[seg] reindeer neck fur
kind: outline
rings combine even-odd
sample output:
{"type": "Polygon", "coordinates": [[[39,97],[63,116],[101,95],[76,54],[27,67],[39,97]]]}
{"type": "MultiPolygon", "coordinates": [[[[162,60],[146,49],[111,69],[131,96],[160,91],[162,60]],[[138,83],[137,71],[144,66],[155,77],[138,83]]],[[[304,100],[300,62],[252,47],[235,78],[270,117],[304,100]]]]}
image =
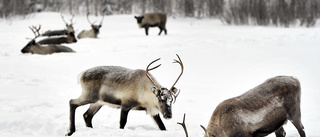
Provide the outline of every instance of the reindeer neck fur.
{"type": "Polygon", "coordinates": [[[80,74],[79,79],[83,89],[94,88],[98,91],[98,94],[103,98],[99,98],[99,102],[103,102],[112,107],[119,107],[125,104],[133,104],[137,105],[132,108],[134,109],[145,109],[149,114],[154,115],[158,114],[159,110],[153,108],[159,108],[158,104],[158,100],[155,95],[151,90],[153,86],[145,74],[145,70],[138,69],[134,70],[129,69],[118,66],[99,66],[85,71],[80,74]],[[100,84],[94,84],[98,82],[100,84]],[[135,100],[135,102],[129,102],[135,100]],[[140,104],[134,104],[139,103],[140,104]]]}

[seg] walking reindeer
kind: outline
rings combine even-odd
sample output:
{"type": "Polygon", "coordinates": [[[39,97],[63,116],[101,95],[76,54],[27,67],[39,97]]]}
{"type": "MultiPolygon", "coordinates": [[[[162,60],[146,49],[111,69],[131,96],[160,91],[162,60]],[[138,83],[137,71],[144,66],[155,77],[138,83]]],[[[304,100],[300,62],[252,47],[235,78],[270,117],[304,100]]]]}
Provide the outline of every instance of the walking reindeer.
{"type": "Polygon", "coordinates": [[[148,34],[149,28],[152,27],[158,27],[160,30],[161,31],[157,34],[160,35],[163,30],[166,35],[167,33],[166,24],[167,18],[167,14],[165,13],[145,13],[140,16],[134,16],[137,21],[139,28],[145,28],[145,32],[147,36],[148,34]]]}
{"type": "Polygon", "coordinates": [[[99,31],[102,26],[103,21],[104,19],[104,15],[102,18],[99,24],[100,25],[96,25],[94,24],[96,21],[92,23],[89,19],[89,14],[90,14],[88,11],[87,15],[87,19],[90,24],[91,24],[91,28],[93,29],[89,30],[84,30],[80,32],[77,36],[78,39],[85,38],[97,38],[97,37],[99,33],[99,31]]]}
{"type": "Polygon", "coordinates": [[[41,29],[41,25],[40,24],[37,28],[36,26],[29,27],[34,34],[35,36],[32,40],[28,42],[28,44],[20,51],[23,53],[41,54],[43,55],[48,54],[63,52],[74,52],[71,48],[61,45],[56,44],[52,44],[44,45],[37,42],[34,40],[40,36],[39,30],[41,29]]]}
{"type": "Polygon", "coordinates": [[[179,56],[177,54],[178,60],[174,60],[174,63],[180,64],[181,68],[181,73],[170,89],[161,86],[149,72],[159,67],[161,64],[149,69],[152,64],[161,59],[160,58],[153,61],[147,66],[146,70],[139,69],[133,70],[117,66],[100,66],[89,69],[81,73],[78,77],[78,81],[80,82],[82,89],[82,94],[76,99],[71,99],[69,103],[70,107],[70,126],[67,135],[70,136],[76,131],[75,124],[75,112],[77,107],[87,104],[91,104],[89,108],[83,115],[87,127],[92,127],[92,118],[104,104],[113,107],[121,108],[120,127],[122,130],[126,125],[128,113],[131,110],[144,110],[151,115],[161,130],[166,130],[165,126],[162,121],[159,115],[159,110],[165,119],[169,119],[172,118],[172,102],[175,101],[180,92],[174,87],[183,73],[183,64],[179,56]]]}
{"type": "MultiPolygon", "coordinates": [[[[208,124],[207,129],[201,126],[204,129],[205,133],[204,137],[262,137],[274,133],[278,137],[285,137],[286,133],[282,127],[289,119],[298,131],[301,137],[306,137],[304,128],[301,122],[300,102],[301,96],[301,89],[300,82],[296,78],[289,76],[277,76],[267,80],[263,83],[239,96],[221,102],[214,111],[208,124]]],[[[185,124],[185,115],[182,123],[177,123],[182,125],[186,133],[186,136],[188,136],[185,124]]]]}

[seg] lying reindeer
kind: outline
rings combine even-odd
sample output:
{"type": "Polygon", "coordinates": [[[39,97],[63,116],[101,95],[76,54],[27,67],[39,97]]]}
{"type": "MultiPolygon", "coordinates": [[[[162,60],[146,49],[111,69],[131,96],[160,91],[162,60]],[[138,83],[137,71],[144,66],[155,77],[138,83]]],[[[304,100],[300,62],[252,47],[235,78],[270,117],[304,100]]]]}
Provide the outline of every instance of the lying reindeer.
{"type": "Polygon", "coordinates": [[[67,135],[70,136],[75,132],[75,112],[77,107],[91,103],[89,108],[83,116],[88,127],[92,127],[91,121],[93,117],[104,104],[115,107],[121,108],[120,127],[122,130],[126,125],[128,113],[131,109],[136,110],[144,110],[151,115],[161,130],[166,130],[165,126],[162,121],[159,115],[159,111],[162,113],[164,118],[168,119],[172,118],[172,102],[175,100],[179,93],[177,89],[174,86],[177,82],[183,73],[183,65],[178,55],[177,55],[179,59],[174,62],[180,64],[181,68],[181,73],[173,85],[169,90],[159,85],[159,84],[149,72],[150,71],[159,67],[160,65],[149,69],[149,66],[160,59],[154,60],[147,66],[146,70],[136,69],[138,70],[133,70],[117,66],[100,66],[89,69],[81,73],[78,78],[82,88],[82,95],[76,99],[71,99],[69,103],[70,107],[70,126],[67,135]]]}
{"type": "Polygon", "coordinates": [[[47,37],[56,36],[65,35],[71,32],[74,33],[73,22],[74,15],[72,15],[72,18],[70,20],[71,23],[69,24],[65,21],[63,16],[61,13],[61,17],[63,21],[66,25],[66,29],[60,30],[49,30],[42,34],[40,35],[43,36],[49,36],[47,37]]]}
{"type": "Polygon", "coordinates": [[[137,20],[137,22],[140,28],[145,28],[145,32],[147,36],[148,34],[149,27],[159,27],[160,31],[158,35],[160,35],[164,29],[164,33],[167,34],[167,32],[166,25],[167,17],[166,13],[146,13],[139,16],[134,16],[137,20]]]}
{"type": "Polygon", "coordinates": [[[66,35],[68,36],[54,37],[46,38],[37,42],[40,44],[55,44],[70,43],[76,43],[77,41],[73,32],[67,32],[66,35]]]}
{"type": "MultiPolygon", "coordinates": [[[[262,137],[275,132],[277,137],[284,137],[286,134],[282,126],[289,120],[297,129],[301,137],[306,137],[305,132],[301,120],[300,104],[301,92],[300,82],[296,78],[289,76],[277,76],[267,80],[263,83],[239,96],[221,102],[216,108],[213,113],[206,130],[203,126],[201,126],[205,131],[205,137],[262,137]]],[[[187,133],[185,126],[184,128],[187,133]]]]}
{"type": "Polygon", "coordinates": [[[35,39],[34,37],[21,51],[23,53],[41,54],[49,54],[63,52],[75,52],[70,48],[62,45],[50,44],[46,46],[43,46],[35,41],[36,38],[40,36],[39,31],[41,27],[40,25],[37,29],[35,26],[31,26],[33,27],[29,27],[35,35],[35,39]]]}
{"type": "Polygon", "coordinates": [[[91,28],[93,29],[89,30],[84,30],[80,32],[77,36],[78,39],[85,38],[97,38],[97,37],[99,33],[99,31],[102,26],[103,21],[104,17],[104,15],[102,18],[99,24],[100,25],[94,25],[95,22],[91,23],[93,22],[90,22],[89,17],[89,13],[87,13],[87,19],[90,24],[91,24],[91,28]]]}

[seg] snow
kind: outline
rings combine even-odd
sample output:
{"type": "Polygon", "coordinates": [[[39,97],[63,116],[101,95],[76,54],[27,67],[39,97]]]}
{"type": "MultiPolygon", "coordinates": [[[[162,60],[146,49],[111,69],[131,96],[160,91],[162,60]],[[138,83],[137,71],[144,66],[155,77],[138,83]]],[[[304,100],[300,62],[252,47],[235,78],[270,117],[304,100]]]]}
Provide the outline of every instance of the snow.
{"type": "MultiPolygon", "coordinates": [[[[180,65],[171,62],[178,57],[174,54],[179,54],[185,66],[184,74],[176,85],[181,91],[173,108],[173,118],[169,120],[162,119],[168,131],[160,131],[152,118],[143,111],[130,111],[125,129],[119,129],[120,110],[104,106],[93,119],[93,129],[86,127],[81,115],[87,110],[88,105],[79,107],[76,112],[76,125],[77,131],[71,136],[76,137],[100,137],[104,136],[113,137],[127,136],[152,137],[170,136],[185,137],[183,129],[177,122],[182,122],[183,114],[186,113],[186,123],[190,136],[203,136],[205,132],[200,128],[200,124],[206,127],[213,111],[220,102],[231,97],[237,96],[261,83],[267,79],[279,75],[291,75],[296,77],[300,80],[302,87],[301,111],[302,119],[307,136],[312,137],[320,136],[320,132],[317,128],[320,123],[320,91],[320,67],[319,63],[320,55],[320,23],[312,28],[305,28],[297,27],[287,28],[248,26],[228,26],[215,19],[169,18],[167,23],[168,35],[158,36],[159,28],[153,28],[149,29],[149,36],[145,36],[144,29],[139,29],[133,15],[117,15],[105,17],[98,39],[82,39],[73,44],[63,44],[74,49],[77,53],[61,53],[49,55],[42,55],[22,54],[20,51],[34,35],[27,26],[42,24],[41,32],[51,29],[61,29],[65,27],[59,13],[52,13],[48,12],[30,15],[27,19],[14,18],[10,20],[0,19],[0,35],[1,39],[0,48],[0,118],[0,136],[17,136],[21,137],[42,136],[52,137],[63,136],[67,131],[69,123],[69,100],[78,97],[81,93],[81,88],[77,81],[78,74],[87,69],[102,65],[112,65],[135,69],[145,69],[150,62],[160,57],[161,67],[151,72],[163,86],[170,88],[180,73],[180,65]]],[[[74,17],[76,33],[90,28],[85,16],[74,17]]],[[[299,136],[297,131],[289,121],[284,127],[288,137],[299,136]]],[[[90,19],[99,21],[100,17],[92,17],[90,19]]],[[[72,16],[65,15],[66,20],[72,16]]],[[[270,137],[276,136],[271,133],[270,137]]]]}

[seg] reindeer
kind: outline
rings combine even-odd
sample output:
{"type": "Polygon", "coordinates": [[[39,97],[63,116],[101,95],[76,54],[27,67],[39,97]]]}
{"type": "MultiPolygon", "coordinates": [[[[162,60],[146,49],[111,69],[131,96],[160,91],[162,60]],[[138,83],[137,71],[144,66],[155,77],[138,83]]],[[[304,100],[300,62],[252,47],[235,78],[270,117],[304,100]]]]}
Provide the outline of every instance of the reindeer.
{"type": "Polygon", "coordinates": [[[69,24],[65,21],[63,16],[64,15],[60,14],[63,21],[66,25],[66,29],[60,30],[49,30],[42,34],[40,35],[43,36],[47,36],[51,37],[52,36],[67,35],[72,32],[74,35],[74,30],[73,25],[74,25],[73,21],[74,15],[72,15],[72,18],[70,20],[71,23],[69,24]]]}
{"type": "Polygon", "coordinates": [[[263,83],[239,96],[221,102],[214,111],[206,129],[202,126],[205,131],[205,137],[229,137],[233,136],[246,137],[259,137],[266,136],[274,131],[277,137],[284,137],[286,134],[282,126],[287,122],[287,120],[291,121],[298,131],[301,137],[305,137],[304,127],[301,122],[300,102],[301,92],[300,82],[296,78],[289,76],[277,76],[267,80],[263,83]]]}
{"type": "MultiPolygon", "coordinates": [[[[276,137],[285,137],[286,133],[282,127],[288,120],[291,121],[298,131],[301,137],[305,137],[304,127],[301,122],[300,102],[301,92],[300,82],[296,78],[289,76],[277,76],[267,80],[263,83],[239,96],[221,102],[214,111],[208,124],[207,129],[201,125],[205,132],[204,137],[262,137],[275,132],[276,137]]],[[[185,114],[182,123],[177,123],[182,126],[186,134],[186,137],[188,137],[187,129],[185,123],[185,114]]]]}
{"type": "Polygon", "coordinates": [[[31,30],[35,35],[35,37],[20,51],[23,53],[41,54],[49,54],[61,52],[75,52],[70,48],[65,46],[53,44],[50,44],[46,46],[43,46],[35,41],[36,38],[40,36],[39,30],[41,29],[41,25],[40,25],[37,27],[33,26],[28,28],[32,29],[31,30]]]}
{"type": "Polygon", "coordinates": [[[100,25],[94,25],[94,24],[96,21],[92,23],[89,19],[89,14],[90,14],[88,11],[87,15],[87,19],[88,21],[91,25],[92,29],[90,30],[84,30],[80,32],[77,36],[78,39],[85,38],[97,38],[98,33],[99,35],[99,30],[102,26],[103,21],[104,17],[104,15],[102,18],[99,24],[100,25]]]}
{"type": "Polygon", "coordinates": [[[183,73],[183,64],[179,56],[177,54],[178,60],[173,60],[181,66],[181,73],[175,82],[169,90],[159,84],[149,72],[159,67],[161,64],[152,68],[149,68],[151,64],[161,59],[160,58],[153,61],[147,66],[146,70],[136,69],[138,70],[133,70],[117,66],[102,66],[91,68],[79,74],[78,79],[82,88],[82,95],[76,99],[71,99],[69,103],[70,107],[70,126],[67,135],[70,136],[75,132],[75,112],[77,107],[91,103],[89,108],[83,115],[87,127],[92,127],[91,121],[93,117],[104,104],[114,107],[121,108],[120,125],[120,129],[123,129],[126,125],[128,113],[131,110],[144,110],[151,115],[161,130],[166,130],[165,126],[162,121],[159,115],[159,111],[162,113],[164,118],[168,119],[172,118],[172,102],[175,101],[180,92],[174,86],[180,78],[183,73]]]}
{"type": "Polygon", "coordinates": [[[160,35],[164,29],[164,33],[167,34],[166,23],[167,17],[166,13],[146,13],[140,16],[134,16],[137,21],[138,24],[140,28],[145,28],[145,32],[147,36],[148,34],[149,27],[159,27],[160,31],[158,35],[160,35]]]}
{"type": "Polygon", "coordinates": [[[55,44],[70,43],[76,43],[77,41],[77,39],[75,37],[74,32],[67,32],[66,35],[68,36],[56,37],[46,38],[37,42],[40,44],[55,44]]]}

